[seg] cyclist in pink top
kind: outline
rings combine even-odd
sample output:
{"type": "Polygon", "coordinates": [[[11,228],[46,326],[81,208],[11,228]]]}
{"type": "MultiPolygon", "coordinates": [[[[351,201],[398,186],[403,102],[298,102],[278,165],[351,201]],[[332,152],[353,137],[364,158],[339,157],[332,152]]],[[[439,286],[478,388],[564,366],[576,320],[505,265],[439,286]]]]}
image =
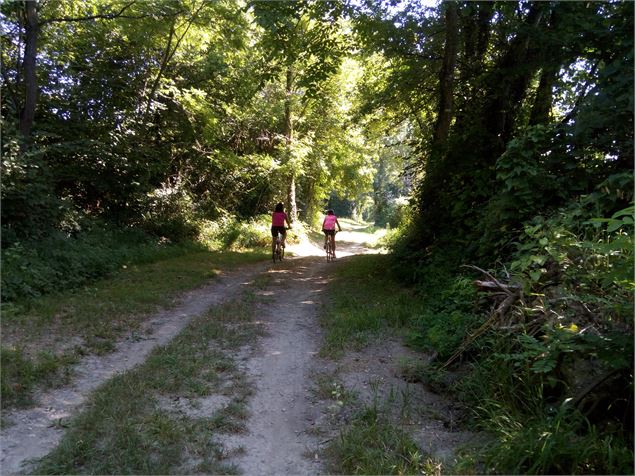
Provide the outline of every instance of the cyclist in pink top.
{"type": "Polygon", "coordinates": [[[327,239],[330,239],[333,249],[335,253],[335,226],[337,226],[340,232],[342,231],[341,227],[332,209],[329,209],[323,221],[322,230],[325,235],[324,248],[326,248],[327,239]]]}
{"type": "Polygon", "coordinates": [[[280,233],[282,237],[282,241],[281,246],[285,248],[286,231],[285,220],[290,230],[291,226],[287,215],[284,211],[284,206],[282,203],[278,203],[275,207],[275,209],[272,215],[272,224],[271,228],[272,238],[272,252],[275,252],[276,239],[279,233],[280,233]]]}

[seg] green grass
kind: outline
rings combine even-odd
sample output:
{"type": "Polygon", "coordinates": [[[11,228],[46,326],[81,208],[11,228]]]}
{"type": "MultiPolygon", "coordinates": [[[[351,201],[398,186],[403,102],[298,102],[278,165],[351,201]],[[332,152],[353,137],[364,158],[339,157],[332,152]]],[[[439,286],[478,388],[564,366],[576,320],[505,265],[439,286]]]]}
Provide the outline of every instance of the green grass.
{"type": "Polygon", "coordinates": [[[58,356],[42,351],[33,358],[27,357],[22,349],[18,348],[8,349],[2,348],[1,353],[2,372],[0,374],[2,401],[2,407],[17,406],[25,406],[32,403],[31,397],[34,386],[38,383],[45,383],[50,386],[56,386],[67,383],[71,371],[70,366],[77,361],[77,357],[72,353],[66,353],[58,356]]]}
{"type": "Polygon", "coordinates": [[[339,437],[332,441],[326,450],[329,465],[328,472],[336,474],[440,474],[440,465],[422,453],[415,443],[403,429],[393,424],[374,407],[367,407],[355,416],[352,421],[342,432],[339,437]]]}
{"type": "Polygon", "coordinates": [[[330,305],[324,310],[322,322],[327,332],[322,355],[336,355],[351,346],[359,348],[365,345],[372,336],[380,335],[389,329],[398,330],[406,337],[407,344],[417,349],[438,352],[440,359],[446,358],[460,345],[465,335],[484,321],[486,315],[479,306],[477,294],[470,279],[462,276],[455,276],[432,267],[428,269],[430,278],[423,284],[408,287],[396,277],[394,257],[388,255],[364,255],[354,256],[339,264],[335,269],[335,279],[329,287],[330,305]]]}
{"type": "Polygon", "coordinates": [[[67,371],[69,362],[86,353],[104,354],[113,350],[116,340],[126,334],[135,336],[144,320],[159,308],[171,305],[178,294],[206,283],[222,270],[268,258],[266,252],[196,252],[151,263],[129,266],[110,278],[100,280],[80,289],[20,302],[3,312],[3,344],[2,407],[30,403],[29,394],[35,384],[56,382],[61,378],[61,371],[67,371]],[[42,352],[47,353],[47,365],[42,365],[38,356],[42,352]],[[13,344],[7,342],[19,343],[19,347],[13,344]]]}
{"type": "Polygon", "coordinates": [[[540,413],[521,421],[501,409],[488,420],[487,427],[495,436],[492,443],[481,450],[480,456],[492,474],[633,474],[633,455],[631,446],[622,438],[616,435],[600,435],[595,427],[591,427],[580,414],[568,409],[564,405],[557,413],[550,415],[540,413]]]}
{"type": "Polygon", "coordinates": [[[322,312],[322,323],[327,332],[322,350],[322,355],[336,356],[352,346],[359,348],[366,344],[370,337],[378,335],[390,328],[396,329],[405,327],[416,315],[422,312],[423,302],[408,289],[393,279],[387,270],[391,263],[391,257],[384,255],[351,256],[345,263],[341,262],[335,269],[336,279],[329,285],[330,305],[322,312]]]}
{"type": "Polygon", "coordinates": [[[107,382],[94,393],[83,412],[71,421],[70,428],[57,448],[40,461],[34,472],[38,474],[171,474],[176,473],[235,474],[238,470],[224,461],[229,455],[220,442],[218,435],[245,431],[246,401],[253,389],[230,356],[233,351],[253,341],[260,332],[259,327],[252,323],[252,302],[248,299],[225,305],[193,320],[182,333],[168,345],[155,349],[144,364],[107,382]],[[229,400],[228,404],[209,415],[192,415],[167,408],[160,401],[172,401],[176,397],[194,402],[211,395],[225,395],[229,400]]]}

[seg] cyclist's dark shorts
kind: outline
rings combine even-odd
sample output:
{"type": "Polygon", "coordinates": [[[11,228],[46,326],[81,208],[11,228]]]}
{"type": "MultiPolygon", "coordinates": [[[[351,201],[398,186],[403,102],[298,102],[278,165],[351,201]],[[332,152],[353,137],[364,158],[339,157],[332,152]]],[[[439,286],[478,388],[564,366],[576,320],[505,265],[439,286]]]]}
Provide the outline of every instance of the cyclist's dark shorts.
{"type": "Polygon", "coordinates": [[[286,234],[286,228],[283,226],[272,226],[271,229],[272,237],[277,237],[279,233],[283,236],[287,235],[286,234]]]}
{"type": "Polygon", "coordinates": [[[328,230],[324,229],[321,231],[327,235],[335,236],[335,231],[334,229],[332,230],[328,230]]]}

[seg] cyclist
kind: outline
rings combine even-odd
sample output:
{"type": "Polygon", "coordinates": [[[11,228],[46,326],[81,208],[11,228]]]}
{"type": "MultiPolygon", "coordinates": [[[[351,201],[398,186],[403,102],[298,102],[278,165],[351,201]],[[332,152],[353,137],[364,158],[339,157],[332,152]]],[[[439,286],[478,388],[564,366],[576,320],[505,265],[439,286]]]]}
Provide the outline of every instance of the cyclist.
{"type": "Polygon", "coordinates": [[[324,249],[326,249],[327,240],[331,240],[332,247],[333,251],[333,257],[335,257],[335,228],[336,224],[341,233],[342,229],[333,210],[329,209],[324,219],[322,226],[322,230],[325,236],[324,245],[324,249]]]}
{"type": "Polygon", "coordinates": [[[284,206],[282,203],[278,203],[275,207],[274,211],[272,214],[272,224],[271,228],[272,238],[272,253],[275,253],[276,241],[278,234],[282,235],[281,245],[284,249],[285,245],[286,231],[285,220],[290,230],[291,226],[287,215],[284,211],[284,206]]]}

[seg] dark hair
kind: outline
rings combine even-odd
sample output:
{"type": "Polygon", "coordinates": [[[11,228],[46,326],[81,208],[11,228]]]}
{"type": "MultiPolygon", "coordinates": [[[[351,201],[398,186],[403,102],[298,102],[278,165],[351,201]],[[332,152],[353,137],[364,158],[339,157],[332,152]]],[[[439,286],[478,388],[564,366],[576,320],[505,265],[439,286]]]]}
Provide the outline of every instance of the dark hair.
{"type": "Polygon", "coordinates": [[[275,207],[275,212],[284,212],[284,207],[283,203],[278,203],[275,207]]]}
{"type": "Polygon", "coordinates": [[[334,213],[335,212],[331,209],[329,209],[328,211],[327,209],[327,214],[329,215],[333,215],[334,213]]]}

